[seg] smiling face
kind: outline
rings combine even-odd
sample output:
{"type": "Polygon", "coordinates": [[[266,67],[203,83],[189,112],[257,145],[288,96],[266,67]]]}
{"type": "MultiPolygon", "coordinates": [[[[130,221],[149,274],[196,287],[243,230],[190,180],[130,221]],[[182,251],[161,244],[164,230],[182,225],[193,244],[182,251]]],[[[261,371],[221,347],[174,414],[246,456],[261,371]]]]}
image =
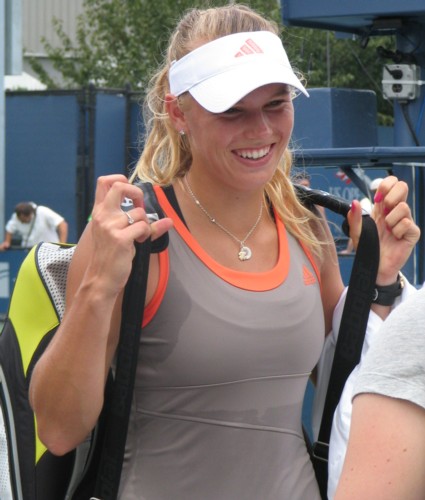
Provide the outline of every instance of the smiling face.
{"type": "Polygon", "coordinates": [[[293,107],[290,88],[283,84],[269,84],[254,90],[225,112],[215,114],[207,111],[188,95],[183,98],[183,105],[179,107],[175,99],[169,102],[169,112],[177,130],[184,130],[189,142],[193,159],[191,169],[201,171],[212,182],[227,183],[239,189],[252,189],[263,185],[270,180],[289,142],[293,126],[293,107]]]}

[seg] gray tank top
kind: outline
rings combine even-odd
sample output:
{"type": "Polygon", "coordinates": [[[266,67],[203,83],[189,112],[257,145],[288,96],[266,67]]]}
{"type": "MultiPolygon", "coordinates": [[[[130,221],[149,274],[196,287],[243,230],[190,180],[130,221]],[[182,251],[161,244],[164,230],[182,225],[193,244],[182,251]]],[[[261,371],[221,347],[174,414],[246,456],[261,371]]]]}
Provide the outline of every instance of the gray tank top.
{"type": "Polygon", "coordinates": [[[220,266],[206,255],[187,230],[160,191],[158,195],[166,214],[174,219],[175,225],[171,231],[169,248],[161,260],[163,290],[159,290],[152,320],[143,328],[134,397],[119,499],[129,500],[313,500],[320,499],[312,468],[302,435],[301,412],[307,380],[320,355],[324,338],[324,319],[317,274],[311,261],[296,240],[287,233],[278,220],[280,260],[270,272],[257,274],[236,272],[220,266]]]}

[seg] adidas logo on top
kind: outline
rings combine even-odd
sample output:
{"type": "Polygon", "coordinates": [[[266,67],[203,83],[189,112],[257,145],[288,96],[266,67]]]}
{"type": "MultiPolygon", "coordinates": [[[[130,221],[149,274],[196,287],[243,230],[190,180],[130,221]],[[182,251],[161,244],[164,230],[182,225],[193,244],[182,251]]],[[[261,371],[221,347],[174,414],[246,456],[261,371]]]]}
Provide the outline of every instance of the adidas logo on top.
{"type": "Polygon", "coordinates": [[[263,50],[251,39],[247,39],[245,43],[241,46],[239,50],[235,55],[234,57],[240,57],[256,53],[263,53],[263,50]]]}
{"type": "Polygon", "coordinates": [[[307,286],[315,284],[317,280],[313,273],[304,265],[303,268],[303,280],[305,285],[307,286]]]}

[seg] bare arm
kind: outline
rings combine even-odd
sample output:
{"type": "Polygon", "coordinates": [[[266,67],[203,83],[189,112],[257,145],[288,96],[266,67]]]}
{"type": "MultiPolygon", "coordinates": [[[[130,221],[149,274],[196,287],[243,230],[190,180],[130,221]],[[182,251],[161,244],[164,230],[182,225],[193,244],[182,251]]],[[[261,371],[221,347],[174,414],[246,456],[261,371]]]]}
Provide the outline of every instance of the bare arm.
{"type": "Polygon", "coordinates": [[[334,500],[358,500],[423,500],[425,492],[425,409],[407,401],[374,394],[360,394],[353,400],[353,413],[347,452],[342,474],[334,500]]]}
{"type": "Polygon", "coordinates": [[[0,251],[6,250],[10,248],[12,239],[12,233],[10,233],[6,231],[5,233],[5,237],[4,241],[0,244],[0,251]]]}
{"type": "Polygon", "coordinates": [[[139,188],[128,184],[126,178],[118,175],[99,178],[92,221],[87,227],[78,245],[70,268],[67,286],[67,303],[64,318],[55,336],[34,369],[30,387],[30,401],[36,415],[39,437],[54,454],[64,454],[84,440],[96,423],[103,404],[103,395],[106,376],[117,345],[120,319],[120,308],[122,293],[130,272],[134,251],[134,240],[142,241],[152,234],[153,239],[169,229],[171,222],[165,219],[149,225],[143,207],[143,197],[139,188]],[[131,213],[136,222],[129,226],[127,217],[120,210],[120,204],[124,196],[132,198],[136,208],[131,213]]]}
{"type": "Polygon", "coordinates": [[[322,220],[321,235],[320,233],[321,240],[327,242],[321,261],[320,271],[321,277],[322,299],[325,317],[325,329],[326,335],[329,334],[332,328],[332,322],[333,312],[344,289],[344,285],[341,276],[338,258],[333,238],[326,220],[322,220]]]}
{"type": "Polygon", "coordinates": [[[67,242],[68,232],[68,225],[66,221],[64,219],[57,227],[57,231],[60,243],[65,243],[67,242]]]}

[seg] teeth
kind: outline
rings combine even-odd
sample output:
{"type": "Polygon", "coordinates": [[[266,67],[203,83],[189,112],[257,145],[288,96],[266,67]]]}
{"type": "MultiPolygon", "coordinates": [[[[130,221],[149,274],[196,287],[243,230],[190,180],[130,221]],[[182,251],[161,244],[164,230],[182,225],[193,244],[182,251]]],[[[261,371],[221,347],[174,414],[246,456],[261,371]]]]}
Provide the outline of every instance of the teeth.
{"type": "Polygon", "coordinates": [[[270,146],[257,150],[242,150],[238,152],[238,155],[244,158],[251,159],[258,159],[263,157],[267,155],[270,150],[270,146]]]}

